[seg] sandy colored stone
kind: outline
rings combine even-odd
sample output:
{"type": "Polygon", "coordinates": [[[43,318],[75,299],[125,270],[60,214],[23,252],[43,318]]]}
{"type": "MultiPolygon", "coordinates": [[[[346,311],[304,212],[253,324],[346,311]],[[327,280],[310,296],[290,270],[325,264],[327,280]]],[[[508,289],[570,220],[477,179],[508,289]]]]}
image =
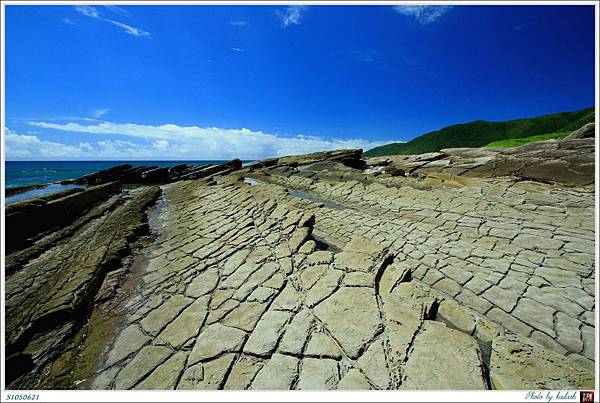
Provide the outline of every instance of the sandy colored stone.
{"type": "Polygon", "coordinates": [[[394,262],[390,266],[386,267],[379,281],[379,294],[386,294],[391,292],[395,285],[399,282],[405,281],[410,278],[411,272],[410,268],[403,264],[394,262]]]}
{"type": "Polygon", "coordinates": [[[465,308],[455,303],[448,301],[443,301],[439,306],[437,314],[444,322],[461,331],[468,334],[472,334],[475,329],[477,321],[475,316],[465,308]]]}
{"type": "Polygon", "coordinates": [[[208,297],[203,297],[195,301],[190,305],[178,316],[170,323],[166,327],[157,337],[159,343],[169,343],[173,348],[178,349],[189,339],[195,337],[198,333],[207,314],[208,302],[208,297]]]}
{"type": "Polygon", "coordinates": [[[300,275],[299,275],[302,286],[305,290],[309,290],[329,268],[329,266],[325,264],[321,264],[309,265],[304,264],[300,270],[300,275]]]}
{"type": "Polygon", "coordinates": [[[351,272],[352,271],[356,271],[371,272],[375,262],[372,256],[368,255],[364,253],[347,251],[343,251],[335,255],[334,262],[335,267],[338,269],[351,272]]]}
{"type": "Polygon", "coordinates": [[[271,288],[265,287],[258,287],[248,296],[247,301],[250,302],[258,302],[263,303],[269,301],[274,294],[275,294],[275,290],[271,288]]]}
{"type": "Polygon", "coordinates": [[[285,287],[274,300],[272,305],[272,309],[276,310],[280,310],[293,311],[297,310],[300,305],[300,294],[292,284],[291,282],[288,282],[285,287]]]}
{"type": "Polygon", "coordinates": [[[225,325],[238,328],[249,332],[252,331],[267,307],[267,305],[263,303],[253,302],[244,302],[227,314],[221,322],[225,325]]]}
{"type": "Polygon", "coordinates": [[[308,338],[312,325],[312,316],[307,308],[305,308],[296,314],[287,327],[279,345],[279,351],[292,354],[297,354],[301,353],[308,338]]]}
{"type": "Polygon", "coordinates": [[[140,323],[141,327],[149,334],[156,335],[170,322],[193,301],[192,299],[176,294],[164,302],[157,308],[149,313],[140,323]]]}
{"type": "Polygon", "coordinates": [[[553,337],[555,334],[553,327],[554,317],[553,317],[555,310],[552,308],[541,304],[529,298],[521,298],[514,311],[514,316],[536,329],[537,329],[553,337]]]}
{"type": "Polygon", "coordinates": [[[262,361],[256,357],[244,355],[241,355],[232,368],[231,372],[227,378],[224,389],[235,390],[242,390],[247,389],[258,372],[263,366],[262,361]]]}
{"type": "Polygon", "coordinates": [[[390,385],[390,374],[387,366],[383,343],[379,340],[375,340],[368,348],[358,360],[356,365],[370,381],[380,389],[388,389],[390,385]]]}
{"type": "Polygon", "coordinates": [[[225,381],[225,377],[234,361],[236,356],[235,354],[225,354],[221,356],[205,363],[200,363],[188,368],[182,376],[177,389],[192,390],[216,390],[222,388],[225,381]]]}
{"type": "Polygon", "coordinates": [[[138,390],[171,390],[175,389],[179,377],[185,366],[187,358],[187,353],[183,352],[178,352],[173,355],[165,362],[157,367],[152,373],[134,388],[138,390]]]}
{"type": "Polygon", "coordinates": [[[110,366],[126,357],[139,349],[151,339],[148,336],[144,335],[137,324],[132,324],[122,330],[108,354],[107,362],[107,366],[110,366]]]}
{"type": "Polygon", "coordinates": [[[98,390],[107,390],[111,388],[112,381],[113,381],[117,373],[119,372],[120,368],[114,366],[109,368],[108,368],[103,371],[99,374],[93,377],[91,381],[91,389],[98,390]]]}
{"type": "Polygon", "coordinates": [[[340,359],[342,356],[339,348],[336,344],[333,339],[324,333],[319,332],[317,333],[313,333],[309,342],[306,348],[305,355],[308,356],[323,357],[336,359],[340,359]]]}
{"type": "Polygon", "coordinates": [[[303,228],[298,228],[294,231],[292,236],[289,241],[289,247],[292,254],[297,252],[301,246],[305,243],[310,235],[311,228],[305,227],[301,227],[303,228]]]}
{"type": "Polygon", "coordinates": [[[248,261],[243,264],[224,280],[223,279],[219,285],[219,288],[232,288],[236,289],[243,285],[245,281],[249,278],[251,274],[255,272],[260,266],[258,263],[248,261]]]}
{"type": "Polygon", "coordinates": [[[292,315],[292,312],[282,311],[268,311],[263,315],[245,344],[243,351],[246,353],[261,356],[267,356],[273,353],[281,336],[284,331],[284,327],[292,315]]]}
{"type": "Polygon", "coordinates": [[[198,337],[193,349],[188,360],[188,365],[192,365],[199,361],[203,361],[215,357],[224,353],[236,352],[240,351],[246,338],[246,333],[239,329],[223,325],[219,323],[215,323],[204,328],[198,337]]]}
{"type": "Polygon", "coordinates": [[[330,359],[305,358],[302,362],[302,370],[301,370],[297,386],[299,390],[330,390],[336,387],[339,380],[339,374],[337,361],[330,359]]]}
{"type": "Polygon", "coordinates": [[[297,358],[290,356],[275,353],[271,358],[258,373],[251,385],[251,389],[274,390],[289,390],[298,373],[298,367],[299,361],[297,358]]]}
{"type": "Polygon", "coordinates": [[[326,265],[330,263],[333,259],[333,253],[329,251],[316,251],[307,256],[305,263],[308,265],[315,265],[319,264],[326,265]]]}
{"type": "Polygon", "coordinates": [[[305,304],[310,307],[313,307],[328,297],[338,288],[344,273],[338,270],[329,270],[324,274],[306,294],[305,300],[305,304]]]}
{"type": "Polygon", "coordinates": [[[250,250],[246,249],[241,249],[233,254],[225,263],[223,267],[222,271],[224,275],[229,275],[235,271],[244,261],[250,252],[250,250]]]}
{"type": "Polygon", "coordinates": [[[356,358],[363,349],[380,330],[382,325],[379,319],[379,312],[373,291],[366,288],[343,287],[314,308],[314,313],[324,324],[330,333],[338,342],[349,357],[356,358]]]}
{"type": "Polygon", "coordinates": [[[480,351],[475,339],[459,331],[448,328],[442,325],[434,324],[428,324],[422,332],[417,335],[414,341],[413,349],[409,356],[404,368],[401,389],[436,390],[448,389],[453,390],[483,390],[487,389],[483,371],[483,365],[480,351]]]}
{"type": "Polygon", "coordinates": [[[352,368],[344,375],[338,384],[337,387],[338,390],[367,390],[371,389],[371,388],[367,380],[361,374],[358,370],[352,368]]]}
{"type": "Polygon", "coordinates": [[[503,288],[497,286],[493,286],[486,291],[481,295],[493,304],[499,307],[506,312],[510,313],[516,305],[519,297],[522,295],[512,290],[507,290],[503,288]]]}
{"type": "Polygon", "coordinates": [[[526,337],[511,335],[496,337],[492,344],[492,351],[490,361],[490,378],[494,388],[502,390],[551,389],[594,389],[594,376],[592,372],[580,366],[573,361],[553,351],[545,349],[526,337]]]}
{"type": "Polygon", "coordinates": [[[159,365],[165,362],[168,357],[172,354],[171,350],[167,348],[158,346],[146,346],[139,351],[136,355],[118,374],[115,381],[115,389],[123,390],[124,389],[129,389],[133,387],[148,374],[152,371],[159,365]]]}
{"type": "Polygon", "coordinates": [[[219,276],[216,268],[210,268],[196,276],[187,287],[185,294],[190,297],[197,298],[212,292],[215,288],[219,280],[219,276]]]}

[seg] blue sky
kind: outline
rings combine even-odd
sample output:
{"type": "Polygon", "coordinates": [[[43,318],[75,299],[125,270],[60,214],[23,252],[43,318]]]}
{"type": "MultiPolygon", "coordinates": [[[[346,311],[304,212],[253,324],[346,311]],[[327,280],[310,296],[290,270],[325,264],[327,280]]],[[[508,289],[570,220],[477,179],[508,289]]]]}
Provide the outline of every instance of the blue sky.
{"type": "Polygon", "coordinates": [[[503,120],[578,109],[594,106],[594,6],[110,6],[92,5],[88,6],[6,6],[6,96],[5,147],[7,160],[124,159],[249,159],[350,147],[368,148],[393,141],[407,141],[423,133],[452,124],[480,119],[503,120]]]}

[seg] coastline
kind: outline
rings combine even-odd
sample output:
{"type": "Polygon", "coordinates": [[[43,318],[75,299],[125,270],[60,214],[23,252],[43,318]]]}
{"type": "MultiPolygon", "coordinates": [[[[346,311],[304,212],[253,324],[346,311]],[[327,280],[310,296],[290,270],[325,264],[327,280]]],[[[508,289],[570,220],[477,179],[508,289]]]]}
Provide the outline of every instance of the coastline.
{"type": "Polygon", "coordinates": [[[594,189],[581,150],[593,150],[593,138],[529,145],[511,151],[460,149],[412,156],[363,158],[361,150],[342,150],[263,160],[244,165],[237,159],[221,165],[156,167],[117,166],[76,179],[87,187],[7,206],[7,230],[12,240],[7,249],[7,330],[11,388],[180,389],[578,389],[593,387],[593,303],[594,299],[593,212],[594,189]],[[71,214],[49,222],[47,211],[66,211],[63,206],[79,206],[71,214]],[[536,376],[515,372],[524,360],[536,376]],[[563,290],[577,297],[555,299],[563,290]],[[148,210],[159,200],[160,209],[148,210]],[[19,236],[16,228],[29,229],[19,236]],[[547,167],[532,171],[527,166],[547,167]]]}

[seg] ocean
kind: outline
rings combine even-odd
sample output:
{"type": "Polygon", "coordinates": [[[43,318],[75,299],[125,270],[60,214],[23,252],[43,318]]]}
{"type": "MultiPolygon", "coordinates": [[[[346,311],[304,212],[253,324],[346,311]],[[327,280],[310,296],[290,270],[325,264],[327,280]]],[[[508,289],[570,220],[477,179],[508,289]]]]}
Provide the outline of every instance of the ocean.
{"type": "Polygon", "coordinates": [[[5,187],[8,188],[30,185],[42,184],[76,178],[95,172],[115,166],[123,164],[129,164],[133,166],[141,166],[145,165],[162,167],[182,164],[195,165],[222,163],[227,161],[7,161],[5,165],[5,187]]]}

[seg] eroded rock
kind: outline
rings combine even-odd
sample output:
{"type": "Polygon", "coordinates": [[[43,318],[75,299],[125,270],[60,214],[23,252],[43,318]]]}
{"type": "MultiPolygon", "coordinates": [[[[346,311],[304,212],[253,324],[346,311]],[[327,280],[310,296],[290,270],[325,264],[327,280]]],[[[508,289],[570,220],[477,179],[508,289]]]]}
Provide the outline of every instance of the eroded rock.
{"type": "Polygon", "coordinates": [[[494,389],[510,390],[535,389],[590,389],[594,387],[594,376],[592,372],[581,367],[573,361],[553,351],[545,349],[529,339],[515,335],[497,337],[493,340],[490,367],[490,378],[494,389]]]}

